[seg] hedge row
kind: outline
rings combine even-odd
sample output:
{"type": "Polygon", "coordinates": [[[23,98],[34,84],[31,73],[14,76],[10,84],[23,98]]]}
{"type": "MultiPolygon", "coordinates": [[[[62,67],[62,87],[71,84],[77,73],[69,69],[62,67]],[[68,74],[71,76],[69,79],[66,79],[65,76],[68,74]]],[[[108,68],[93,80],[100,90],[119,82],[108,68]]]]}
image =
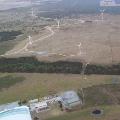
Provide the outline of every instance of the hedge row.
{"type": "MultiPolygon", "coordinates": [[[[37,58],[31,57],[22,57],[20,58],[0,58],[0,72],[10,72],[10,73],[14,72],[18,72],[35,73],[65,73],[80,74],[82,72],[82,68],[83,64],[80,62],[70,62],[66,61],[50,62],[41,62],[36,59],[37,58]]],[[[116,75],[120,75],[120,64],[112,65],[95,65],[91,64],[86,67],[85,74],[101,74],[116,75]]]]}

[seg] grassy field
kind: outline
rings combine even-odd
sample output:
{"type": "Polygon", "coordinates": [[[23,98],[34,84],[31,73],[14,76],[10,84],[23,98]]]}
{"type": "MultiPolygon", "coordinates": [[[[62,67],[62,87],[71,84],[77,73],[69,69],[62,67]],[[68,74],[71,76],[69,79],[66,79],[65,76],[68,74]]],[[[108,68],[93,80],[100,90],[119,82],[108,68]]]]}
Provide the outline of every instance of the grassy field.
{"type": "Polygon", "coordinates": [[[104,76],[96,75],[87,76],[87,79],[82,79],[84,78],[80,75],[73,75],[67,74],[69,75],[59,74],[43,74],[31,73],[33,74],[25,73],[11,73],[11,74],[6,73],[2,74],[1,72],[0,77],[5,76],[12,75],[10,76],[17,77],[24,77],[25,79],[23,82],[13,85],[10,87],[6,89],[3,89],[0,93],[0,104],[15,101],[20,99],[24,99],[28,98],[28,99],[45,96],[46,95],[57,93],[61,91],[70,90],[72,89],[75,90],[82,88],[86,88],[94,85],[109,84],[112,82],[113,76],[108,76],[102,75],[104,76]]]}
{"type": "Polygon", "coordinates": [[[3,42],[0,42],[0,55],[1,55],[13,48],[14,44],[15,46],[15,40],[14,42],[12,41],[7,41],[3,42]]]}
{"type": "MultiPolygon", "coordinates": [[[[17,36],[18,37],[7,39],[9,38],[5,38],[2,40],[0,40],[0,55],[1,55],[9,51],[14,48],[17,44],[26,38],[26,36],[24,35],[21,35],[17,36]]],[[[0,33],[1,33],[1,32],[0,31],[0,33]]],[[[2,36],[1,37],[2,39],[2,36]]],[[[11,37],[12,37],[12,36],[11,35],[11,37]]]]}
{"type": "Polygon", "coordinates": [[[62,112],[62,115],[60,111],[59,114],[56,115],[52,114],[44,119],[47,120],[79,120],[111,120],[119,120],[120,114],[119,116],[120,106],[120,84],[118,83],[116,84],[109,84],[99,85],[88,87],[83,89],[84,97],[84,105],[78,111],[70,112],[62,112]],[[93,116],[92,113],[92,111],[95,109],[99,109],[103,111],[103,114],[101,116],[97,117],[93,116]]]}
{"type": "Polygon", "coordinates": [[[0,90],[2,90],[4,88],[8,88],[14,85],[23,81],[24,79],[24,77],[14,77],[10,75],[6,76],[0,77],[0,90]]]}
{"type": "Polygon", "coordinates": [[[98,85],[86,88],[83,89],[84,93],[84,103],[85,103],[84,107],[100,106],[101,105],[119,105],[120,103],[120,92],[119,94],[120,90],[120,85],[119,83],[117,84],[112,84],[98,85]]]}
{"type": "Polygon", "coordinates": [[[104,106],[98,107],[104,111],[102,112],[104,112],[102,116],[98,117],[95,117],[91,115],[91,112],[93,108],[84,109],[76,112],[77,111],[70,113],[66,113],[63,115],[58,116],[56,117],[52,117],[45,120],[119,120],[120,116],[120,107],[119,105],[117,106],[104,106]]]}
{"type": "Polygon", "coordinates": [[[44,118],[44,120],[95,120],[119,120],[120,114],[119,115],[120,107],[119,105],[120,101],[119,102],[120,96],[119,92],[120,90],[120,76],[95,75],[85,76],[69,74],[65,75],[66,74],[50,74],[30,73],[0,73],[0,86],[3,81],[3,80],[7,80],[9,84],[8,85],[6,89],[6,85],[0,92],[0,104],[11,102],[22,99],[30,99],[39,97],[43,97],[43,96],[61,92],[61,91],[72,90],[77,90],[81,88],[83,88],[84,93],[85,97],[84,100],[85,104],[80,110],[68,113],[60,111],[58,108],[51,111],[48,115],[44,115],[47,113],[43,113],[44,118]],[[91,111],[96,108],[101,108],[104,112],[104,113],[101,117],[97,118],[91,115],[91,111]],[[9,83],[9,79],[13,79],[12,83],[9,83]],[[22,77],[23,80],[23,78],[25,79],[20,82],[22,77]]]}

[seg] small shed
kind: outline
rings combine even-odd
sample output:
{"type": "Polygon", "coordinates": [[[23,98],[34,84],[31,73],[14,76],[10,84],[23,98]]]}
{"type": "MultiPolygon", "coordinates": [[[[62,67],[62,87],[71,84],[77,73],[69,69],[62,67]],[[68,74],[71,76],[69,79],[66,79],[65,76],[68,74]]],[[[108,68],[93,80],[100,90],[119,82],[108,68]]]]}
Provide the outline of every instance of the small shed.
{"type": "Polygon", "coordinates": [[[49,107],[47,103],[48,102],[43,102],[45,101],[42,102],[34,103],[30,105],[31,112],[32,111],[36,111],[36,113],[38,113],[49,109],[49,107]]]}
{"type": "Polygon", "coordinates": [[[82,103],[82,101],[78,95],[75,91],[68,91],[61,94],[61,102],[64,108],[64,109],[69,110],[73,109],[73,108],[81,105],[82,103]]]}

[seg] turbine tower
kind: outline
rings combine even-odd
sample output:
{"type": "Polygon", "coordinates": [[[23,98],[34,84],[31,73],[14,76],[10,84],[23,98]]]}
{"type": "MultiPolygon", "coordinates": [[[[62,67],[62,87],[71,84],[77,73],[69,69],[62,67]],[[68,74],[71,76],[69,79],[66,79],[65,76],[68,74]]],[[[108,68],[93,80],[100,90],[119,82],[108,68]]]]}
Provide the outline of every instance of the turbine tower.
{"type": "Polygon", "coordinates": [[[31,11],[31,16],[34,17],[34,12],[33,7],[31,11]]]}
{"type": "Polygon", "coordinates": [[[36,18],[37,17],[34,11],[33,5],[31,0],[30,0],[31,6],[31,16],[32,18],[36,18]]]}
{"type": "Polygon", "coordinates": [[[32,37],[30,36],[28,36],[29,44],[32,45],[32,37]]]}
{"type": "Polygon", "coordinates": [[[80,43],[77,45],[79,49],[79,55],[81,55],[81,45],[83,44],[80,43]]]}
{"type": "Polygon", "coordinates": [[[60,28],[60,20],[57,20],[58,24],[58,28],[60,28]]]}
{"type": "Polygon", "coordinates": [[[101,10],[100,9],[101,15],[101,20],[104,21],[104,15],[105,9],[101,10]]]}
{"type": "Polygon", "coordinates": [[[55,20],[57,23],[57,28],[60,28],[60,21],[57,17],[55,20]]]}

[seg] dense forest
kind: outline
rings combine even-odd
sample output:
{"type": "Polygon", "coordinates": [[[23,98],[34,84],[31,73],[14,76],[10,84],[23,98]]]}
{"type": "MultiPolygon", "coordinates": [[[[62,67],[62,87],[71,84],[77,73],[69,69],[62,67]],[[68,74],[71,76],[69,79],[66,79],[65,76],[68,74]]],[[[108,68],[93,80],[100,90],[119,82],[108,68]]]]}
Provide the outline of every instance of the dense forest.
{"type": "MultiPolygon", "coordinates": [[[[70,62],[66,61],[50,62],[41,62],[36,59],[37,58],[31,57],[23,57],[19,58],[0,58],[0,72],[4,73],[5,72],[11,72],[9,73],[15,72],[19,72],[36,73],[66,73],[79,74],[83,72],[82,67],[83,69],[83,64],[80,62],[70,62]]],[[[90,64],[92,65],[88,65],[85,70],[85,74],[99,74],[116,75],[120,75],[120,64],[112,65],[94,65],[90,64]]]]}
{"type": "Polygon", "coordinates": [[[32,57],[22,57],[20,58],[11,58],[9,59],[5,58],[1,58],[0,61],[0,72],[31,72],[46,73],[81,73],[82,64],[78,62],[68,62],[62,61],[50,63],[51,62],[39,62],[36,58],[32,57]]]}
{"type": "Polygon", "coordinates": [[[17,36],[22,34],[22,32],[20,31],[2,31],[4,32],[0,32],[0,41],[7,41],[16,39],[17,36]]]}

